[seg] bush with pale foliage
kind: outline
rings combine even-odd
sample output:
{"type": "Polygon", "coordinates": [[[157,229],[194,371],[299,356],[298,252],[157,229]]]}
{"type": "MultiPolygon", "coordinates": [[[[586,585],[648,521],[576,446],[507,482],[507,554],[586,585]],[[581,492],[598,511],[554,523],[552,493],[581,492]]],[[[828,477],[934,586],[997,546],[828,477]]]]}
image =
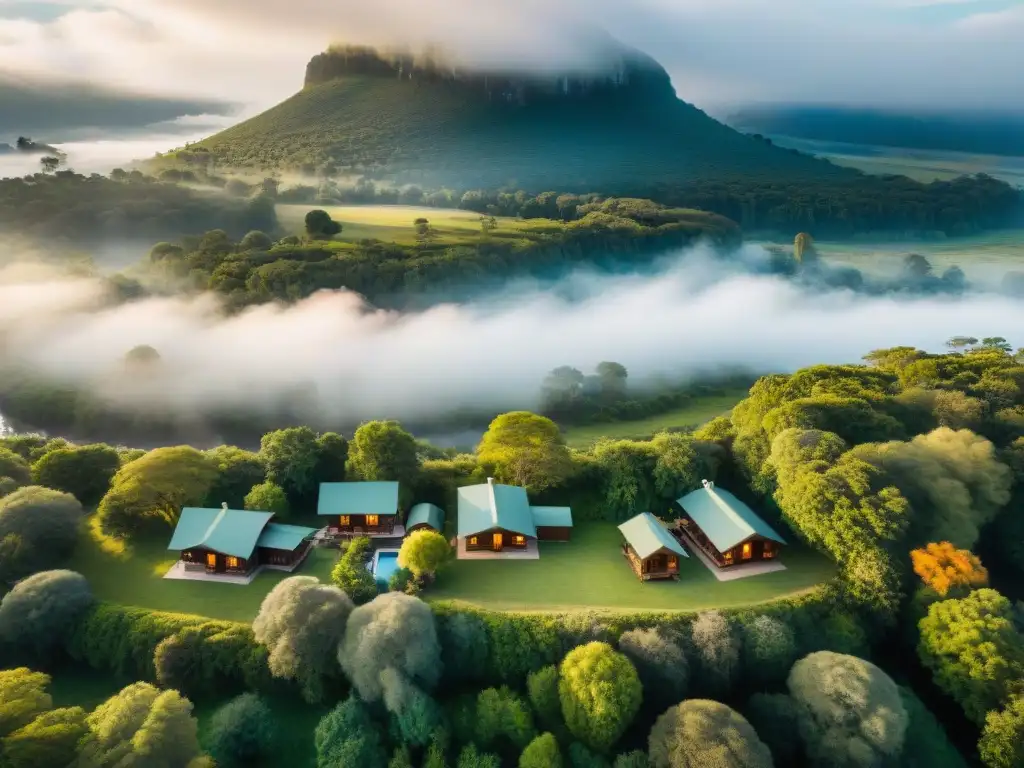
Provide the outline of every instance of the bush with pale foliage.
{"type": "Polygon", "coordinates": [[[67,634],[82,615],[94,602],[92,591],[86,579],[79,573],[66,570],[41,571],[20,581],[0,600],[0,640],[37,653],[44,653],[63,643],[67,634]]]}
{"type": "Polygon", "coordinates": [[[824,651],[810,654],[796,663],[790,673],[788,683],[790,693],[797,706],[799,729],[812,765],[824,768],[869,768],[895,759],[901,754],[908,722],[908,717],[897,686],[885,672],[870,662],[848,655],[824,651]]]}
{"type": "Polygon", "coordinates": [[[754,729],[739,713],[719,702],[702,699],[691,699],[670,708],[657,719],[649,736],[649,759],[651,768],[706,768],[711,765],[717,768],[773,768],[772,756],[768,748],[760,739],[754,729]]]}
{"type": "Polygon", "coordinates": [[[635,668],[627,657],[601,642],[592,642],[574,649],[566,656],[560,665],[559,696],[566,725],[574,736],[600,752],[606,750],[616,742],[634,718],[642,702],[642,687],[635,668]]]}
{"type": "Polygon", "coordinates": [[[928,543],[924,548],[912,550],[911,557],[914,571],[926,585],[942,596],[961,596],[972,590],[988,586],[988,572],[982,565],[980,559],[970,551],[956,548],[949,542],[928,543]]]}
{"type": "Polygon", "coordinates": [[[315,577],[295,576],[281,581],[264,599],[253,625],[254,638],[269,649],[268,663],[272,674],[277,677],[298,680],[305,699],[311,702],[321,701],[323,695],[324,680],[338,669],[335,658],[336,650],[344,635],[347,621],[354,607],[348,596],[337,587],[321,584],[315,577]]]}

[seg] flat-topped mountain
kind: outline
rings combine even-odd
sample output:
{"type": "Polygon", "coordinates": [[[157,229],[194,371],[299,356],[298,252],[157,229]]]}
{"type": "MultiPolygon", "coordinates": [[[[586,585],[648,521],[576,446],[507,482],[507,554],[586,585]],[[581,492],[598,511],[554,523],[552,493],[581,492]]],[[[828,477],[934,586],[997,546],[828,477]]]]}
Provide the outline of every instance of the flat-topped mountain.
{"type": "Polygon", "coordinates": [[[703,179],[815,179],[851,177],[853,172],[736,132],[677,97],[667,72],[645,54],[618,47],[591,68],[554,73],[470,70],[449,64],[441,55],[417,56],[358,47],[337,47],[314,57],[307,66],[304,88],[290,99],[251,119],[174,154],[178,161],[197,164],[344,174],[367,174],[403,183],[436,186],[574,190],[626,194],[703,179]]]}

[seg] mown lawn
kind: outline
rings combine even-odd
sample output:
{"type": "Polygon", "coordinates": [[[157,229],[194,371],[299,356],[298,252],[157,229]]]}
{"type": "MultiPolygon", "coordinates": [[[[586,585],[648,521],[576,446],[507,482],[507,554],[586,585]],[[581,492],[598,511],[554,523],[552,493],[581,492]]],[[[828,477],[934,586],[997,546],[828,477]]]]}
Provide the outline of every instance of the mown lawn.
{"type": "MultiPolygon", "coordinates": [[[[277,728],[272,765],[312,767],[315,757],[313,736],[316,725],[328,708],[311,706],[295,698],[264,697],[277,728]]],[[[53,698],[54,707],[80,706],[89,711],[133,681],[116,679],[107,674],[86,668],[67,667],[53,672],[49,690],[53,698]]],[[[194,700],[194,714],[199,721],[200,741],[204,744],[212,713],[228,699],[194,700]]]]}
{"type": "Polygon", "coordinates": [[[564,428],[563,433],[568,444],[573,447],[584,448],[588,447],[604,437],[619,439],[637,439],[646,438],[666,429],[701,425],[718,416],[727,414],[734,405],[746,397],[749,392],[745,389],[737,389],[724,394],[695,398],[691,403],[682,408],[635,421],[625,421],[564,428]]]}
{"type": "Polygon", "coordinates": [[[640,583],[620,551],[621,535],[613,523],[579,523],[574,529],[571,543],[540,543],[540,560],[458,560],[446,567],[424,596],[430,601],[453,600],[495,610],[535,612],[553,612],[585,610],[644,611],[690,611],[747,606],[808,591],[834,575],[834,566],[827,558],[797,545],[791,545],[779,556],[787,570],[728,582],[719,582],[695,556],[682,560],[679,581],[640,583]]]}
{"type": "MultiPolygon", "coordinates": [[[[311,204],[282,204],[277,206],[277,214],[282,228],[293,234],[304,234],[304,217],[309,211],[319,207],[329,213],[333,219],[343,225],[343,231],[333,239],[344,242],[357,242],[364,239],[374,239],[406,245],[413,245],[418,241],[413,222],[418,218],[427,218],[434,233],[432,242],[443,244],[478,242],[481,237],[480,214],[466,210],[393,205],[380,205],[318,206],[311,204]]],[[[533,220],[528,223],[509,217],[496,217],[497,228],[489,235],[495,238],[529,238],[531,232],[548,227],[558,229],[562,226],[558,223],[533,220]]]]}
{"type": "MultiPolygon", "coordinates": [[[[166,550],[166,543],[148,542],[132,545],[120,553],[113,553],[99,543],[92,533],[87,531],[83,535],[74,555],[67,567],[86,576],[99,599],[124,605],[144,607],[156,610],[200,615],[213,618],[248,622],[254,618],[264,597],[278,582],[292,574],[279,571],[264,571],[249,585],[225,584],[200,581],[169,580],[162,577],[175,561],[177,554],[166,550]]],[[[295,575],[313,575],[326,582],[337,557],[337,549],[314,548],[295,575]]]]}

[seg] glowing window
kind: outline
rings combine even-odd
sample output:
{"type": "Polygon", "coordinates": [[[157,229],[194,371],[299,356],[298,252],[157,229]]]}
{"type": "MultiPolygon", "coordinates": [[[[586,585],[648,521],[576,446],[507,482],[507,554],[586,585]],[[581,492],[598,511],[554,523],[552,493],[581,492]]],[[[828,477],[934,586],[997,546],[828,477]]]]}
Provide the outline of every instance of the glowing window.
{"type": "Polygon", "coordinates": [[[477,537],[474,536],[469,539],[469,544],[472,545],[476,545],[478,541],[477,537]]]}
{"type": "Polygon", "coordinates": [[[670,556],[668,559],[668,568],[672,569],[677,567],[677,558],[674,556],[670,556]]]}
{"type": "Polygon", "coordinates": [[[226,559],[226,566],[230,568],[239,568],[239,558],[232,556],[228,556],[226,559]]]}
{"type": "Polygon", "coordinates": [[[366,515],[366,526],[375,526],[379,525],[379,515],[366,515]]]}
{"type": "Polygon", "coordinates": [[[748,542],[743,545],[742,554],[742,559],[750,559],[752,555],[752,544],[748,542]]]}
{"type": "Polygon", "coordinates": [[[351,525],[351,517],[348,515],[340,515],[340,525],[347,526],[351,525]]]}
{"type": "Polygon", "coordinates": [[[525,544],[525,537],[521,535],[517,535],[516,538],[516,543],[517,545],[521,545],[525,544]]]}
{"type": "Polygon", "coordinates": [[[207,553],[206,559],[207,567],[212,568],[216,568],[216,554],[212,553],[207,553]]]}
{"type": "Polygon", "coordinates": [[[724,560],[727,562],[731,562],[733,559],[733,555],[731,551],[728,551],[724,553],[724,560]]]}

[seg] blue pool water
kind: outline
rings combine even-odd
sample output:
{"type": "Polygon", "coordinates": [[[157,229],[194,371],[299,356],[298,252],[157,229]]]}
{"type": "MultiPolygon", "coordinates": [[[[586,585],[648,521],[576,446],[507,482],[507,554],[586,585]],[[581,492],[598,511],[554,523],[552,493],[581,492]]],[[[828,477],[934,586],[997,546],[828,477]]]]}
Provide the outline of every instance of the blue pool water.
{"type": "Polygon", "coordinates": [[[397,562],[398,556],[398,552],[386,552],[382,551],[377,554],[377,561],[374,574],[376,581],[386,584],[389,582],[391,576],[399,567],[397,562]]]}

